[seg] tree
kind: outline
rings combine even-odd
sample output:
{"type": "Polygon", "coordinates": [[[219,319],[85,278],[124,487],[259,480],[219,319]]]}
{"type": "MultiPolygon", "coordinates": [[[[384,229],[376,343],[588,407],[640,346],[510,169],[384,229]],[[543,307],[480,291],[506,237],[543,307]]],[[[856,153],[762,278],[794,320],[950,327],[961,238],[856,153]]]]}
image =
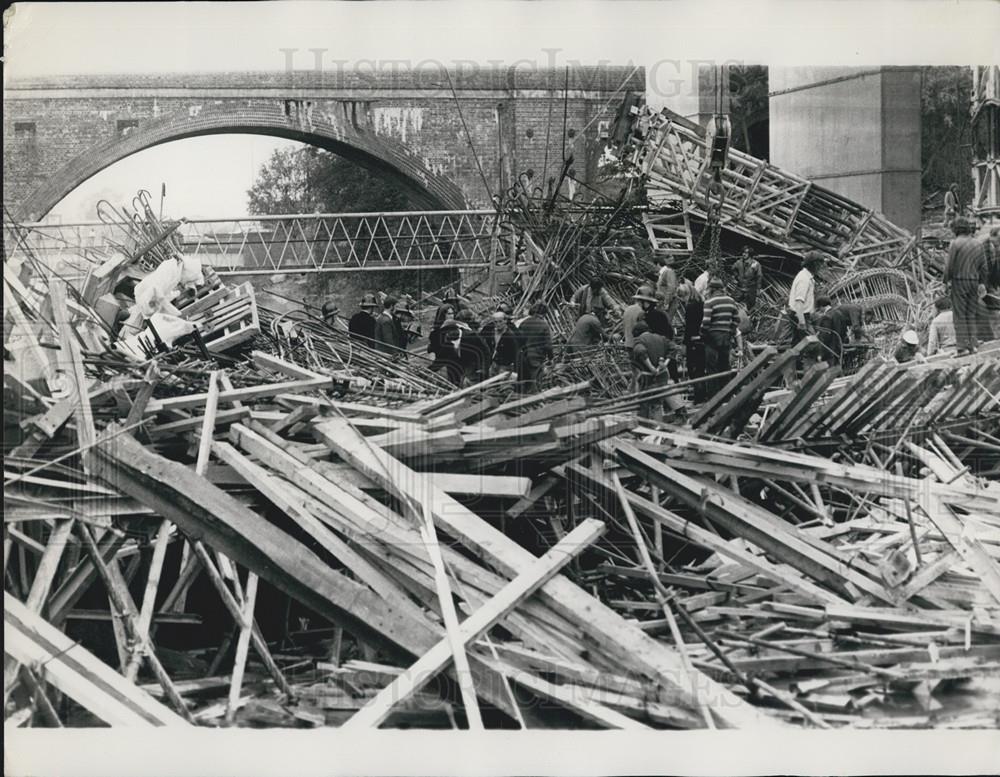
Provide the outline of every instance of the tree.
{"type": "Polygon", "coordinates": [[[732,126],[732,144],[734,148],[757,157],[765,158],[769,156],[768,120],[769,114],[768,75],[767,67],[756,65],[732,66],[729,71],[730,111],[732,126]]]}
{"type": "Polygon", "coordinates": [[[261,168],[253,185],[247,192],[249,212],[253,215],[279,215],[295,213],[393,211],[414,209],[409,197],[391,181],[335,154],[310,146],[304,146],[297,148],[275,150],[269,159],[261,168]]]}
{"type": "Polygon", "coordinates": [[[921,109],[921,134],[922,186],[925,196],[944,191],[953,182],[958,183],[962,200],[968,205],[972,195],[971,171],[972,167],[970,112],[972,79],[969,67],[928,67],[922,68],[921,109]]]}

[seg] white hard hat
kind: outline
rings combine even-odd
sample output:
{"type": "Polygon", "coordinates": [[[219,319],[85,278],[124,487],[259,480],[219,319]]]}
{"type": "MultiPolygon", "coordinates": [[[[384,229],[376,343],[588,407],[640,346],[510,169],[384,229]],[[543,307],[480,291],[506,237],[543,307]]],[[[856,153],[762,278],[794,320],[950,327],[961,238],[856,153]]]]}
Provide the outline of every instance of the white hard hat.
{"type": "Polygon", "coordinates": [[[918,345],[919,339],[917,333],[913,330],[905,330],[902,335],[902,340],[906,343],[913,345],[918,345]]]}

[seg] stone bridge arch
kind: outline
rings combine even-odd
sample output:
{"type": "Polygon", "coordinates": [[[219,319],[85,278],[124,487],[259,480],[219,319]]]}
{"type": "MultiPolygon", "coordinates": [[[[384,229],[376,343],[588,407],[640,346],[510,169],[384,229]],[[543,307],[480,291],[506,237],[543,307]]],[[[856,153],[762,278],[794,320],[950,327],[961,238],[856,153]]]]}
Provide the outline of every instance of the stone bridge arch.
{"type": "Polygon", "coordinates": [[[584,184],[596,184],[609,128],[624,93],[645,89],[645,75],[640,67],[576,67],[565,69],[485,67],[446,73],[433,68],[369,73],[362,70],[210,73],[167,73],[37,76],[10,79],[4,86],[4,205],[16,218],[29,221],[40,218],[78,184],[117,161],[146,148],[184,137],[248,131],[297,140],[336,152],[396,181],[425,209],[490,208],[492,196],[509,188],[521,172],[534,171],[542,181],[558,175],[563,155],[572,155],[574,176],[584,184]]]}
{"type": "Polygon", "coordinates": [[[155,146],[182,139],[217,134],[261,134],[298,141],[331,151],[395,182],[421,207],[426,209],[457,210],[465,208],[467,203],[461,189],[446,176],[429,169],[422,160],[397,141],[357,130],[346,116],[338,122],[314,115],[303,102],[288,100],[275,109],[246,111],[236,108],[209,108],[181,117],[167,117],[147,122],[85,151],[55,171],[20,204],[19,216],[26,221],[39,220],[75,188],[96,174],[126,157],[155,146]]]}

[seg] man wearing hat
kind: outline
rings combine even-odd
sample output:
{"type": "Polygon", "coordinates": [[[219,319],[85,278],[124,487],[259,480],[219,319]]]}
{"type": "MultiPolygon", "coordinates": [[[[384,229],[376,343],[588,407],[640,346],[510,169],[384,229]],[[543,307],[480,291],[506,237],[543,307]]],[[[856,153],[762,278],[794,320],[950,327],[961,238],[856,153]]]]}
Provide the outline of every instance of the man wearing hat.
{"type": "Polygon", "coordinates": [[[622,314],[622,321],[624,333],[624,342],[627,348],[633,347],[634,339],[632,332],[635,325],[640,319],[645,317],[646,312],[650,310],[656,305],[657,301],[654,290],[651,286],[644,284],[638,288],[633,297],[634,303],[627,306],[622,314]]]}
{"type": "Polygon", "coordinates": [[[325,324],[331,329],[342,332],[347,331],[347,326],[339,315],[339,306],[334,300],[329,300],[322,305],[322,317],[325,324]]]}
{"type": "Polygon", "coordinates": [[[360,309],[350,319],[348,325],[348,332],[352,337],[360,339],[370,345],[375,338],[376,320],[373,314],[378,306],[375,295],[371,293],[365,293],[362,297],[359,305],[360,309]]]}
{"type": "MultiPolygon", "coordinates": [[[[980,335],[978,326],[981,315],[980,309],[986,296],[988,277],[988,268],[985,250],[982,243],[974,237],[975,225],[970,219],[959,217],[954,220],[952,228],[956,236],[950,245],[943,275],[951,299],[958,349],[957,355],[961,356],[976,351],[980,335]]],[[[983,337],[989,337],[991,333],[983,332],[983,337]]]]}
{"type": "MultiPolygon", "coordinates": [[[[710,375],[728,371],[730,367],[730,353],[732,340],[736,335],[739,318],[736,302],[725,292],[725,282],[717,275],[709,280],[707,298],[704,303],[701,331],[705,349],[706,374],[710,375]]],[[[713,391],[721,387],[717,381],[711,381],[713,391]]]]}
{"type": "Polygon", "coordinates": [[[903,332],[900,343],[894,351],[893,358],[899,363],[905,363],[911,361],[916,357],[921,356],[919,349],[919,339],[917,333],[911,329],[903,332]]]}

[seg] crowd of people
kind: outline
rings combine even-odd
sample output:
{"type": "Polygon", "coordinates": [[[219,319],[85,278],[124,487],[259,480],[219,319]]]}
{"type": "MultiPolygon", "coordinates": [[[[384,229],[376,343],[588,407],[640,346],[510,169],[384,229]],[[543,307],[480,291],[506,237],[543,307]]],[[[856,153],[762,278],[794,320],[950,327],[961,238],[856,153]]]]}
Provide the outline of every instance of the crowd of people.
{"type": "MultiPolygon", "coordinates": [[[[606,290],[603,278],[595,277],[575,290],[568,302],[576,321],[561,349],[568,357],[605,344],[626,349],[631,369],[630,392],[647,391],[680,380],[690,380],[695,402],[701,402],[721,387],[732,369],[735,354],[744,353],[743,337],[750,329],[764,275],[760,262],[747,247],[737,259],[714,273],[707,270],[692,279],[678,276],[670,257],[662,257],[657,275],[639,281],[628,305],[623,306],[606,290]]],[[[501,304],[481,321],[453,289],[448,289],[435,313],[425,347],[432,366],[456,386],[476,383],[503,371],[515,371],[521,393],[539,391],[543,369],[556,352],[546,304],[538,301],[517,321],[510,306],[501,304]]],[[[986,241],[974,239],[972,223],[960,217],[951,222],[956,235],[943,273],[948,293],[936,301],[937,313],[928,329],[924,347],[916,330],[905,329],[892,356],[899,362],[920,359],[953,347],[959,355],[974,351],[980,341],[994,337],[987,304],[988,290],[1000,288],[1000,237],[996,228],[986,241]]],[[[786,370],[785,381],[790,385],[805,362],[825,361],[831,365],[843,364],[849,348],[869,348],[865,309],[856,303],[835,304],[816,290],[825,259],[823,252],[809,251],[792,281],[786,305],[779,313],[772,339],[777,346],[790,349],[811,334],[819,341],[786,370]]],[[[363,295],[358,310],[345,322],[334,302],[323,306],[326,324],[361,340],[393,358],[405,358],[422,334],[411,298],[371,293],[363,295]]],[[[659,416],[661,399],[642,404],[641,414],[659,416]]],[[[682,413],[680,402],[669,400],[666,409],[682,413]]]]}

